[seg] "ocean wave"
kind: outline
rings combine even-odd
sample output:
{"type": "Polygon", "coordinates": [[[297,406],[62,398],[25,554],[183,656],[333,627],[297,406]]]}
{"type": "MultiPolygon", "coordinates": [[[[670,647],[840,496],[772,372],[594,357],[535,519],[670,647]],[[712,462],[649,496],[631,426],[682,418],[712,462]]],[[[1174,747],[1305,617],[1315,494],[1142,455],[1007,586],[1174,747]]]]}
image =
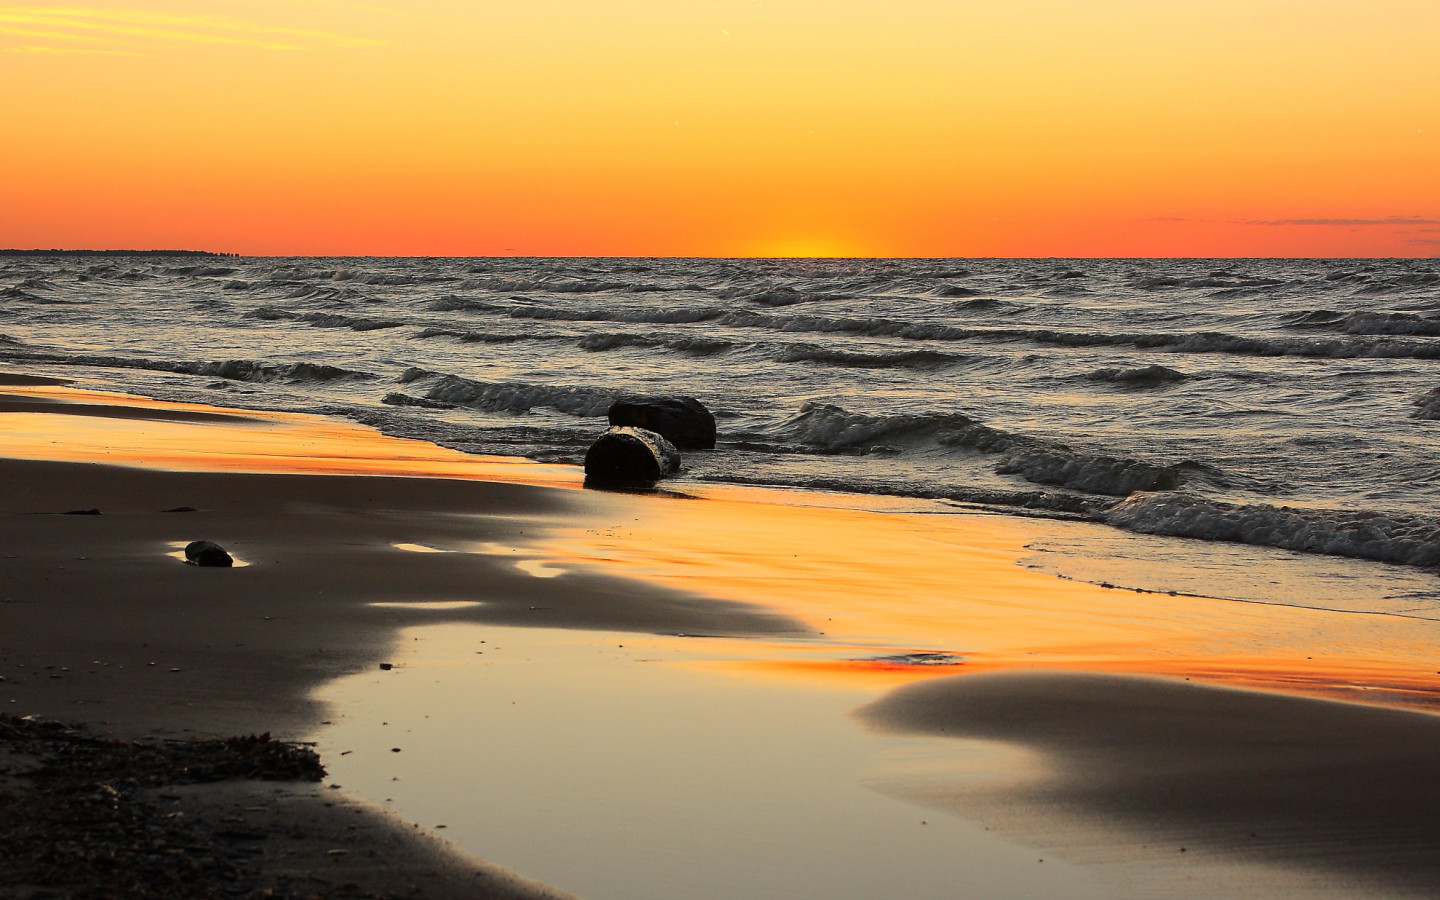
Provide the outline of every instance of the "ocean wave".
{"type": "Polygon", "coordinates": [[[329,280],[374,286],[418,286],[445,283],[457,280],[455,276],[439,274],[409,275],[369,272],[351,269],[339,269],[329,274],[329,280]]]}
{"type": "Polygon", "coordinates": [[[952,285],[944,285],[931,292],[936,296],[944,298],[965,298],[976,297],[980,292],[967,287],[952,285]]]}
{"type": "Polygon", "coordinates": [[[367,380],[377,377],[370,373],[310,362],[274,363],[242,359],[218,361],[175,361],[110,355],[62,354],[43,352],[27,352],[11,358],[62,365],[164,372],[250,382],[324,383],[340,380],[367,380]]]}
{"type": "Polygon", "coordinates": [[[1289,315],[1283,322],[1286,327],[1300,329],[1313,329],[1333,331],[1354,335],[1397,336],[1440,336],[1440,316],[1423,316],[1412,313],[1359,311],[1347,313],[1331,310],[1313,310],[1289,315]]]}
{"type": "Polygon", "coordinates": [[[479,289],[483,289],[498,293],[544,292],[562,294],[585,294],[627,290],[630,286],[627,282],[584,279],[536,279],[493,277],[480,279],[473,279],[468,283],[479,289]]]}
{"type": "Polygon", "coordinates": [[[179,373],[201,375],[226,379],[253,382],[325,383],[340,380],[367,380],[375,378],[373,374],[330,365],[305,362],[282,364],[261,362],[250,360],[230,360],[221,362],[193,363],[179,363],[169,370],[179,373]]]}
{"type": "Polygon", "coordinates": [[[377,320],[360,317],[355,317],[338,314],[313,312],[300,315],[297,319],[314,327],[325,328],[348,328],[355,331],[362,332],[389,329],[403,326],[406,323],[396,320],[377,320]]]}
{"type": "Polygon", "coordinates": [[[389,392],[382,398],[382,402],[388,405],[396,406],[443,410],[456,408],[454,404],[429,399],[421,397],[417,397],[399,392],[389,392]]]}
{"type": "Polygon", "coordinates": [[[1411,418],[1423,420],[1440,420],[1440,387],[1437,387],[1416,398],[1411,402],[1417,409],[1411,414],[1411,418]]]}
{"type": "Polygon", "coordinates": [[[169,267],[162,269],[162,274],[184,276],[197,278],[214,277],[227,277],[236,273],[237,269],[230,267],[202,266],[182,266],[178,267],[169,267]]]}
{"type": "Polygon", "coordinates": [[[490,411],[523,414],[537,407],[547,407],[566,414],[581,417],[596,417],[606,415],[611,404],[623,396],[625,392],[605,389],[535,384],[520,382],[482,382],[451,375],[436,373],[413,367],[402,373],[398,383],[409,384],[428,380],[423,400],[490,411]]]}
{"type": "Polygon", "coordinates": [[[289,321],[298,319],[301,314],[279,307],[267,305],[255,308],[245,313],[245,317],[265,321],[289,321]]]}
{"type": "Polygon", "coordinates": [[[827,300],[852,299],[845,295],[838,295],[816,292],[801,291],[790,287],[778,287],[742,296],[745,300],[759,305],[773,307],[782,307],[827,300]]]}
{"type": "Polygon", "coordinates": [[[1118,504],[1105,514],[1106,523],[1140,533],[1198,538],[1427,567],[1440,566],[1440,519],[1420,515],[1280,507],[1263,504],[1239,505],[1212,500],[1187,492],[1159,494],[1137,493],[1118,504]]]}
{"type": "Polygon", "coordinates": [[[1190,472],[1207,472],[1206,468],[1193,463],[1158,465],[1138,460],[1077,450],[1066,445],[993,428],[961,413],[893,415],[856,414],[834,404],[807,402],[800,413],[782,423],[781,432],[790,440],[819,453],[844,454],[894,453],[931,448],[957,448],[1002,456],[994,471],[1002,475],[1018,475],[1031,483],[1062,487],[1084,493],[1123,497],[1134,491],[1170,490],[1179,487],[1190,472]]]}
{"type": "Polygon", "coordinates": [[[441,337],[454,338],[466,343],[502,344],[536,340],[561,339],[560,335],[526,334],[509,332],[503,333],[482,332],[434,327],[429,327],[412,336],[416,339],[427,339],[441,337]]]}
{"type": "Polygon", "coordinates": [[[593,352],[605,351],[630,347],[646,349],[665,349],[697,356],[709,356],[727,352],[736,346],[733,342],[718,339],[679,337],[664,337],[626,333],[599,333],[584,337],[576,345],[581,349],[593,352]]]}
{"type": "Polygon", "coordinates": [[[305,283],[298,286],[292,286],[290,292],[285,295],[285,299],[304,299],[326,301],[341,304],[347,304],[352,301],[363,300],[367,299],[364,293],[354,287],[329,285],[317,285],[305,283]]]}
{"type": "Polygon", "coordinates": [[[452,295],[443,296],[432,300],[425,304],[427,308],[435,311],[448,312],[454,311],[471,312],[493,312],[505,308],[492,302],[452,295]]]}
{"type": "Polygon", "coordinates": [[[1185,469],[1183,465],[1161,466],[1135,460],[1100,454],[1079,453],[1064,447],[1032,447],[1008,453],[996,470],[997,474],[1018,474],[1031,483],[1060,486],[1087,493],[1124,497],[1138,491],[1169,491],[1180,486],[1185,469]]]}
{"type": "Polygon", "coordinates": [[[1440,273],[1432,272],[1413,272],[1396,275],[1377,277],[1373,279],[1360,289],[1360,293],[1371,294],[1376,294],[1407,291],[1416,288],[1432,288],[1440,284],[1440,273]]]}
{"type": "Polygon", "coordinates": [[[1281,324],[1287,328],[1310,329],[1328,329],[1345,320],[1346,314],[1337,310],[1321,309],[1292,313],[1282,317],[1281,324]]]}
{"type": "Polygon", "coordinates": [[[1138,289],[1146,291],[1155,291],[1177,289],[1207,290],[1205,289],[1253,290],[1278,286],[1285,283],[1283,279],[1247,276],[1240,273],[1218,270],[1202,276],[1189,276],[1185,277],[1168,275],[1145,276],[1133,279],[1131,284],[1138,289]]]}
{"type": "Polygon", "coordinates": [[[594,322],[617,322],[641,324],[688,324],[725,319],[728,311],[722,308],[714,307],[683,308],[651,310],[589,308],[562,308],[531,305],[511,309],[508,315],[518,318],[553,321],[594,322]]]}
{"type": "Polygon", "coordinates": [[[1340,324],[1341,330],[1348,334],[1365,335],[1397,335],[1440,336],[1440,317],[1434,316],[1423,317],[1412,313],[1387,313],[1355,312],[1347,315],[1340,324]]]}
{"type": "Polygon", "coordinates": [[[766,316],[750,312],[735,312],[721,317],[721,324],[743,327],[762,327],[781,332],[843,333],[872,337],[892,337],[913,340],[954,341],[983,340],[1009,342],[1029,341],[1036,344],[1069,347],[1127,347],[1183,353],[1216,353],[1275,357],[1440,359],[1440,343],[1386,339],[1280,339],[1254,338],[1214,331],[1194,332],[1076,332],[1045,328],[973,328],[881,318],[838,318],[804,315],[786,317],[766,316]]]}
{"type": "Polygon", "coordinates": [[[921,444],[979,446],[982,442],[968,439],[975,432],[992,434],[1008,448],[1010,436],[982,425],[968,416],[958,413],[903,415],[876,415],[853,413],[837,405],[811,401],[804,404],[800,412],[783,422],[779,429],[786,439],[821,453],[865,453],[894,450],[921,444]],[[967,436],[964,442],[956,438],[961,435],[967,436]]]}
{"type": "Polygon", "coordinates": [[[972,361],[975,357],[925,350],[882,352],[864,352],[848,351],[811,344],[791,344],[783,347],[776,358],[780,363],[807,362],[844,367],[882,369],[895,368],[940,369],[972,361]]]}
{"type": "Polygon", "coordinates": [[[1105,383],[1128,388],[1153,388],[1186,380],[1191,377],[1180,371],[1157,364],[1134,368],[1104,368],[1093,371],[1083,376],[1086,381],[1105,383]]]}

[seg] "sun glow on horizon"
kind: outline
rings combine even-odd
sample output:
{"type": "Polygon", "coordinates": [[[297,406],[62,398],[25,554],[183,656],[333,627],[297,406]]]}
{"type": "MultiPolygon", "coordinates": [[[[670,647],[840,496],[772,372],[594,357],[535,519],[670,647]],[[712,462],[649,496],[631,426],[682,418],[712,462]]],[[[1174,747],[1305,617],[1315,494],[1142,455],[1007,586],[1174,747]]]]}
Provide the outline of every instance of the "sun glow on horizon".
{"type": "Polygon", "coordinates": [[[0,5],[0,81],[7,98],[7,140],[0,144],[0,247],[189,247],[272,255],[1041,256],[1433,256],[1440,251],[1440,55],[1433,52],[1440,7],[1395,0],[1359,6],[1339,0],[1020,1],[1004,5],[934,0],[720,0],[702,7],[651,0],[501,5],[415,0],[403,10],[345,0],[146,0],[48,4],[0,5]]]}

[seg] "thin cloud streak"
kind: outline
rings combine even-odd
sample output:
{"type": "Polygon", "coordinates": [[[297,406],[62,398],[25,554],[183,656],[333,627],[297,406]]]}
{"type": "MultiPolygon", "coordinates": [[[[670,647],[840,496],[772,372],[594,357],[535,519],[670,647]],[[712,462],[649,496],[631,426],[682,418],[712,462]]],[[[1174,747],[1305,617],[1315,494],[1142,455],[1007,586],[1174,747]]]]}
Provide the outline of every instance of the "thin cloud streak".
{"type": "Polygon", "coordinates": [[[0,34],[7,34],[15,36],[92,43],[101,39],[91,35],[82,35],[38,29],[15,27],[10,25],[0,24],[0,34]]]}
{"type": "Polygon", "coordinates": [[[1440,225],[1440,219],[1430,218],[1393,216],[1385,218],[1372,219],[1356,218],[1330,218],[1263,220],[1247,220],[1242,224],[1264,226],[1369,226],[1388,227],[1422,225],[1440,225]]]}
{"type": "Polygon", "coordinates": [[[118,11],[77,8],[0,7],[0,32],[15,33],[21,28],[50,30],[52,38],[66,40],[129,39],[239,46],[270,50],[300,50],[311,44],[354,47],[375,46],[385,42],[377,39],[361,38],[314,30],[262,25],[218,16],[184,16],[138,10],[118,11]]]}
{"type": "Polygon", "coordinates": [[[40,46],[22,46],[8,49],[4,52],[17,53],[79,55],[102,55],[153,58],[152,54],[133,51],[80,48],[63,48],[40,46]]]}

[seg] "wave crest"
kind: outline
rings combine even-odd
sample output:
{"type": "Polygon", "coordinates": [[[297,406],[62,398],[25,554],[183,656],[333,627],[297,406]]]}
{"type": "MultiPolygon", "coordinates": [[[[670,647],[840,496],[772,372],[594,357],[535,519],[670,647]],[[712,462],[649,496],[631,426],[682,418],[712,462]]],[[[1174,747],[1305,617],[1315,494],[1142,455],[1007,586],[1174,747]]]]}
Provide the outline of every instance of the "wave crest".
{"type": "MultiPolygon", "coordinates": [[[[607,389],[546,385],[517,382],[484,382],[412,368],[403,372],[398,382],[408,384],[428,379],[432,380],[425,392],[423,400],[495,412],[524,414],[537,407],[547,407],[566,414],[579,417],[605,416],[611,404],[622,396],[624,392],[607,389]]],[[[387,401],[397,406],[397,401],[387,401]]]]}
{"type": "Polygon", "coordinates": [[[1181,492],[1164,494],[1138,493],[1119,503],[1104,516],[1107,523],[1136,532],[1222,541],[1428,567],[1440,566],[1440,519],[1416,515],[1278,507],[1265,504],[1240,505],[1210,500],[1194,494],[1181,492]]]}

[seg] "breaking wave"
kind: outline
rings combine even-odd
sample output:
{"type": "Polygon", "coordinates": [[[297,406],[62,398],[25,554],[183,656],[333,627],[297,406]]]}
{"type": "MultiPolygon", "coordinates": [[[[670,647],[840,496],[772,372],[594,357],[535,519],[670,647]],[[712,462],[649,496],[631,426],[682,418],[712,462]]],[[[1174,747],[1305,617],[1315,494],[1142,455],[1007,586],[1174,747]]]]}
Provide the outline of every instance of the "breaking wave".
{"type": "Polygon", "coordinates": [[[1087,453],[1065,445],[999,430],[960,413],[883,416],[852,413],[836,405],[812,402],[782,424],[780,431],[787,439],[819,453],[842,454],[898,453],[928,448],[957,448],[1002,456],[994,471],[1002,475],[1018,475],[1031,483],[1057,486],[1084,493],[1123,497],[1135,491],[1169,490],[1182,485],[1186,473],[1204,470],[1193,462],[1166,466],[1100,453],[1087,453]]]}
{"type": "Polygon", "coordinates": [[[1384,514],[1374,512],[1292,508],[1265,504],[1240,505],[1211,500],[1188,492],[1160,494],[1138,493],[1116,505],[1104,516],[1106,523],[1136,532],[1248,544],[1311,553],[1334,555],[1426,567],[1440,566],[1440,519],[1420,515],[1384,514]]]}

